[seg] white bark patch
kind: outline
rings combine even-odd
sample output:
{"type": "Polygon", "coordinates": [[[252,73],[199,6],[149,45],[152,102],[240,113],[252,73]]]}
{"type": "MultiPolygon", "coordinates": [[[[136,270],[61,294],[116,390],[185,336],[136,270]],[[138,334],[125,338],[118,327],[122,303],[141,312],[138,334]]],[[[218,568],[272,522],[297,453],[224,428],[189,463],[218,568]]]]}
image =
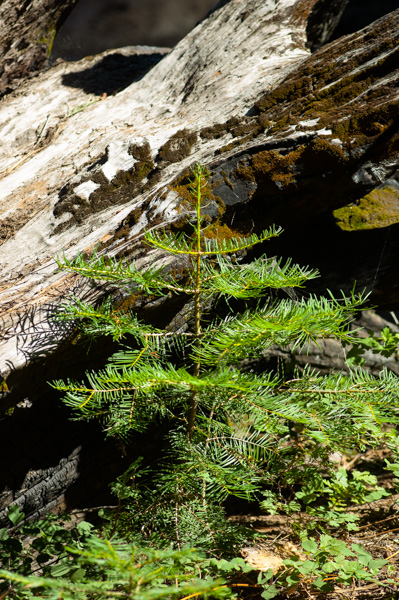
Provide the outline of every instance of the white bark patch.
{"type": "Polygon", "coordinates": [[[136,235],[137,236],[142,233],[143,229],[148,226],[148,219],[145,213],[141,214],[136,224],[131,228],[130,233],[130,239],[134,239],[136,235]]]}
{"type": "Polygon", "coordinates": [[[86,181],[81,184],[74,189],[74,193],[79,197],[85,200],[88,200],[90,196],[94,191],[100,187],[100,185],[92,181],[86,181]]]}
{"type": "Polygon", "coordinates": [[[129,145],[129,141],[123,141],[121,142],[117,141],[109,144],[107,148],[108,156],[108,161],[103,165],[101,170],[106,178],[110,181],[114,178],[119,171],[127,171],[132,168],[136,161],[128,152],[129,145]]]}
{"type": "Polygon", "coordinates": [[[382,165],[380,169],[371,162],[367,162],[359,169],[352,175],[352,180],[356,183],[361,183],[371,185],[378,185],[383,182],[386,174],[382,165]]]}
{"type": "Polygon", "coordinates": [[[316,119],[311,119],[300,121],[298,122],[298,126],[307,127],[312,127],[316,125],[320,119],[321,118],[314,118],[316,119]]]}
{"type": "Polygon", "coordinates": [[[177,209],[177,203],[179,196],[176,191],[170,190],[166,196],[157,206],[153,214],[154,218],[155,217],[161,214],[165,217],[167,221],[173,220],[178,214],[177,209]]]}

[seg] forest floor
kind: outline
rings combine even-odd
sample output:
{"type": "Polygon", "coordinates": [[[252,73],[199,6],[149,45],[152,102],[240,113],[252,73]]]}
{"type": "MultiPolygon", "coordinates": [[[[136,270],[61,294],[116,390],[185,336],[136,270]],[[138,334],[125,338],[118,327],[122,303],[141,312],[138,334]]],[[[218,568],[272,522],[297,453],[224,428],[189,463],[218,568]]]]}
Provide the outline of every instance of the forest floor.
{"type": "MultiPolygon", "coordinates": [[[[230,519],[249,527],[262,534],[262,540],[256,545],[243,549],[242,554],[261,574],[272,568],[275,574],[274,579],[277,583],[286,568],[281,561],[297,557],[301,560],[314,560],[314,556],[304,554],[301,544],[301,532],[307,531],[309,536],[318,541],[323,534],[330,534],[333,538],[343,540],[348,548],[361,546],[374,560],[384,559],[385,563],[376,576],[369,581],[354,577],[345,584],[333,582],[338,577],[332,568],[331,574],[326,573],[325,580],[329,579],[333,583],[334,591],[324,592],[314,587],[313,583],[318,573],[310,571],[308,577],[300,574],[299,581],[284,592],[276,596],[276,600],[393,600],[399,597],[399,495],[396,491],[397,481],[391,472],[384,470],[385,463],[388,453],[382,450],[370,450],[364,454],[357,455],[349,460],[342,458],[342,465],[350,474],[354,469],[372,472],[377,478],[378,485],[384,488],[390,495],[374,501],[346,506],[343,512],[352,514],[357,518],[355,531],[345,531],[344,528],[334,529],[325,522],[318,527],[314,517],[305,512],[295,512],[288,516],[279,514],[264,515],[234,515],[230,519]]],[[[251,571],[247,576],[248,589],[243,593],[246,600],[262,600],[261,593],[254,582],[254,576],[251,571]]],[[[337,558],[336,554],[331,556],[331,562],[337,558]]],[[[357,561],[358,556],[347,557],[357,561]]]]}

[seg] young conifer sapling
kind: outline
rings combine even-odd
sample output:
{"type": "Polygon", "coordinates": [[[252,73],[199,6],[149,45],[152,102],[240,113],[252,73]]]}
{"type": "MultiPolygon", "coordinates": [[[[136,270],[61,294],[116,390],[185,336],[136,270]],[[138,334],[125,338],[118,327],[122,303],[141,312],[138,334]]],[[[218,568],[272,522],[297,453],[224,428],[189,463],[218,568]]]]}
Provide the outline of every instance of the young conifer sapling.
{"type": "Polygon", "coordinates": [[[185,273],[177,282],[170,268],[150,266],[140,270],[133,264],[95,254],[89,259],[80,254],[75,260],[59,259],[59,268],[133,292],[167,299],[172,294],[182,295],[190,311],[187,323],[179,329],[159,328],[141,322],[133,311],[116,310],[108,298],[96,308],[76,298],[64,308],[59,318],[76,322],[87,337],[110,335],[122,345],[101,371],[87,373],[85,382],[59,381],[54,384],[78,418],[99,418],[107,435],[124,438],[160,425],[167,430],[162,453],[151,475],[143,475],[143,485],[125,492],[132,473],[140,473],[135,463],[124,485],[125,519],[119,517],[123,534],[157,536],[158,543],[190,544],[217,551],[237,540],[219,505],[232,495],[247,500],[260,500],[262,491],[304,484],[317,472],[328,467],[331,453],[380,443],[383,438],[396,445],[396,435],[385,424],[398,421],[398,396],[395,378],[384,372],[379,380],[360,370],[344,374],[322,376],[309,370],[288,381],[280,374],[248,367],[269,346],[305,346],[311,340],[333,337],[347,343],[355,340],[349,325],[363,298],[306,297],[274,299],[269,291],[303,287],[318,271],[263,256],[248,261],[248,250],[281,234],[276,226],[257,234],[225,240],[207,237],[209,222],[205,213],[211,195],[206,167],[197,165],[192,169],[189,183],[191,202],[181,207],[188,211],[192,235],[167,231],[147,231],[144,242],[175,261],[184,261],[185,273]]]}

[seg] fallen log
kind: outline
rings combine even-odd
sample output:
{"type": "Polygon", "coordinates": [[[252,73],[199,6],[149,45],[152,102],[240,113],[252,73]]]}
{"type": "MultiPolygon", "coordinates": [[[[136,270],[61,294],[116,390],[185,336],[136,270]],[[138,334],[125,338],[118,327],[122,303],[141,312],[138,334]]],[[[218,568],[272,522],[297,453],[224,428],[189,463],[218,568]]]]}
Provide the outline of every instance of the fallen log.
{"type": "MultiPolygon", "coordinates": [[[[194,162],[201,161],[210,167],[215,196],[224,204],[218,219],[242,233],[274,222],[295,230],[334,217],[343,230],[383,228],[398,221],[395,211],[397,192],[397,106],[398,10],[363,30],[331,43],[311,55],[307,47],[306,27],[316,1],[242,2],[234,0],[222,3],[148,73],[142,59],[161,53],[151,50],[123,50],[69,64],[62,63],[20,86],[17,92],[4,98],[0,106],[2,127],[1,170],[1,269],[0,312],[3,334],[0,369],[3,377],[29,360],[30,345],[37,344],[36,324],[46,322],[49,304],[57,304],[75,285],[76,277],[58,273],[54,257],[64,250],[69,257],[98,245],[111,255],[129,254],[145,228],[169,222],[178,217],[180,175],[194,162]],[[118,83],[101,76],[107,62],[128,64],[131,58],[136,67],[118,83]]],[[[155,260],[148,253],[141,261],[155,260]]]]}

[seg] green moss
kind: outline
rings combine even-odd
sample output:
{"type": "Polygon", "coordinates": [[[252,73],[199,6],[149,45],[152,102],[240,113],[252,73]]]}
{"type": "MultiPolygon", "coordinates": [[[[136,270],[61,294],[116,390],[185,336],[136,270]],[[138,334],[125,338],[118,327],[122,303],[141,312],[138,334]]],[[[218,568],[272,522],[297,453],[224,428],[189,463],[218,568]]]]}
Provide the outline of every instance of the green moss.
{"type": "Polygon", "coordinates": [[[140,145],[138,144],[131,144],[128,151],[133,157],[137,161],[134,166],[134,178],[136,181],[140,181],[145,178],[148,177],[155,167],[151,154],[151,149],[150,145],[147,141],[140,145]]]}
{"type": "Polygon", "coordinates": [[[261,127],[256,124],[253,124],[249,127],[241,127],[240,131],[248,130],[251,132],[243,137],[235,139],[227,145],[223,146],[214,153],[218,155],[231,150],[242,145],[257,136],[261,131],[261,127]]]}
{"type": "Polygon", "coordinates": [[[383,186],[375,189],[361,199],[358,203],[345,206],[334,211],[333,213],[338,225],[342,230],[349,231],[383,228],[399,222],[399,190],[390,186],[383,186]]]}
{"type": "Polygon", "coordinates": [[[223,124],[216,124],[213,126],[206,127],[201,130],[200,133],[200,137],[203,139],[217,139],[224,136],[226,134],[227,130],[226,123],[221,123],[223,124]]]}
{"type": "Polygon", "coordinates": [[[216,150],[215,154],[218,155],[223,153],[228,152],[239,146],[242,141],[235,140],[225,145],[216,150]]]}
{"type": "Polygon", "coordinates": [[[158,163],[173,163],[178,162],[190,155],[192,146],[194,145],[197,140],[197,134],[186,129],[178,131],[160,148],[156,159],[158,163]]]}
{"type": "Polygon", "coordinates": [[[44,44],[46,47],[46,58],[50,58],[49,57],[51,53],[54,42],[57,33],[57,29],[54,25],[49,27],[46,31],[39,34],[39,38],[38,43],[40,44],[44,44]]]}
{"type": "Polygon", "coordinates": [[[330,140],[323,137],[317,137],[312,140],[304,149],[300,157],[302,165],[309,174],[322,172],[325,173],[332,171],[332,170],[337,173],[340,172],[349,159],[348,153],[344,150],[340,144],[332,144],[330,140]]]}
{"type": "Polygon", "coordinates": [[[233,140],[227,144],[216,150],[216,154],[221,154],[229,151],[239,146],[252,139],[264,131],[270,124],[269,120],[261,115],[254,117],[240,117],[234,116],[229,118],[225,123],[217,124],[213,126],[204,128],[200,132],[201,139],[218,139],[229,133],[235,138],[239,138],[233,140]]]}
{"type": "MultiPolygon", "coordinates": [[[[192,194],[191,187],[191,169],[186,169],[175,178],[169,186],[170,190],[177,192],[182,201],[181,205],[183,209],[187,207],[191,208],[191,207],[195,206],[195,199],[192,194]]],[[[208,177],[203,190],[202,196],[211,202],[214,198],[208,177]]]]}
{"type": "MultiPolygon", "coordinates": [[[[136,294],[131,294],[125,298],[115,303],[114,308],[115,310],[120,312],[125,313],[129,312],[134,309],[139,301],[142,301],[142,293],[134,293],[136,294]]],[[[148,299],[150,298],[148,295],[148,299]]]]}
{"type": "Polygon", "coordinates": [[[308,90],[312,83],[311,77],[307,75],[293,79],[288,80],[280,85],[273,91],[264,95],[256,104],[255,106],[260,112],[264,112],[275,106],[284,102],[291,102],[296,99],[303,97],[304,93],[304,90],[308,90]]]}
{"type": "Polygon", "coordinates": [[[59,217],[65,213],[71,213],[71,218],[67,221],[58,225],[53,231],[53,235],[60,233],[75,223],[81,223],[88,214],[96,213],[112,205],[123,204],[129,201],[143,191],[146,179],[153,171],[155,166],[151,156],[151,147],[146,141],[143,145],[134,144],[129,147],[129,153],[137,160],[132,168],[126,171],[119,171],[110,183],[100,169],[83,177],[81,182],[92,181],[101,186],[91,193],[88,200],[78,197],[73,191],[74,186],[67,184],[60,194],[60,199],[53,211],[54,216],[59,217]]]}
{"type": "Polygon", "coordinates": [[[146,141],[142,144],[130,144],[128,149],[128,153],[134,158],[138,161],[145,162],[151,162],[151,148],[149,143],[150,142],[146,141]]]}
{"type": "Polygon", "coordinates": [[[215,239],[219,241],[225,240],[229,240],[235,238],[242,237],[242,233],[238,231],[233,229],[226,224],[220,222],[220,218],[214,223],[210,224],[209,226],[204,229],[204,234],[207,239],[215,239]]]}
{"type": "Polygon", "coordinates": [[[236,169],[236,173],[239,177],[253,181],[258,181],[259,177],[268,179],[285,187],[295,182],[295,174],[293,168],[300,158],[305,147],[301,147],[285,155],[281,154],[275,150],[259,152],[252,157],[250,165],[244,165],[240,166],[236,169]]]}
{"type": "Polygon", "coordinates": [[[306,61],[303,67],[291,75],[275,89],[265,94],[256,104],[254,108],[263,118],[264,122],[270,121],[269,134],[278,134],[290,125],[297,125],[299,121],[307,119],[319,119],[318,127],[332,128],[334,135],[350,146],[349,152],[357,148],[371,143],[393,125],[398,123],[398,104],[396,96],[395,84],[385,84],[386,76],[397,68],[399,56],[399,49],[394,46],[394,33],[390,34],[386,22],[376,26],[374,34],[370,37],[372,44],[367,44],[366,38],[360,34],[352,41],[350,49],[344,42],[320,51],[306,61]],[[344,53],[348,54],[346,60],[342,60],[344,53]],[[394,47],[395,52],[386,53],[394,47]],[[375,60],[375,56],[380,56],[380,60],[375,60]]]}
{"type": "MultiPolygon", "coordinates": [[[[176,231],[176,230],[185,231],[187,235],[191,235],[192,231],[192,227],[187,220],[187,211],[192,211],[195,206],[195,202],[191,190],[191,168],[186,169],[168,186],[170,190],[174,191],[180,196],[180,203],[177,209],[181,214],[181,218],[174,221],[170,226],[171,230],[176,231]]],[[[206,199],[204,205],[203,216],[207,219],[210,224],[213,220],[221,218],[225,211],[225,205],[219,196],[213,194],[213,189],[217,183],[211,183],[210,177],[207,177],[202,193],[202,198],[206,199]]]]}

